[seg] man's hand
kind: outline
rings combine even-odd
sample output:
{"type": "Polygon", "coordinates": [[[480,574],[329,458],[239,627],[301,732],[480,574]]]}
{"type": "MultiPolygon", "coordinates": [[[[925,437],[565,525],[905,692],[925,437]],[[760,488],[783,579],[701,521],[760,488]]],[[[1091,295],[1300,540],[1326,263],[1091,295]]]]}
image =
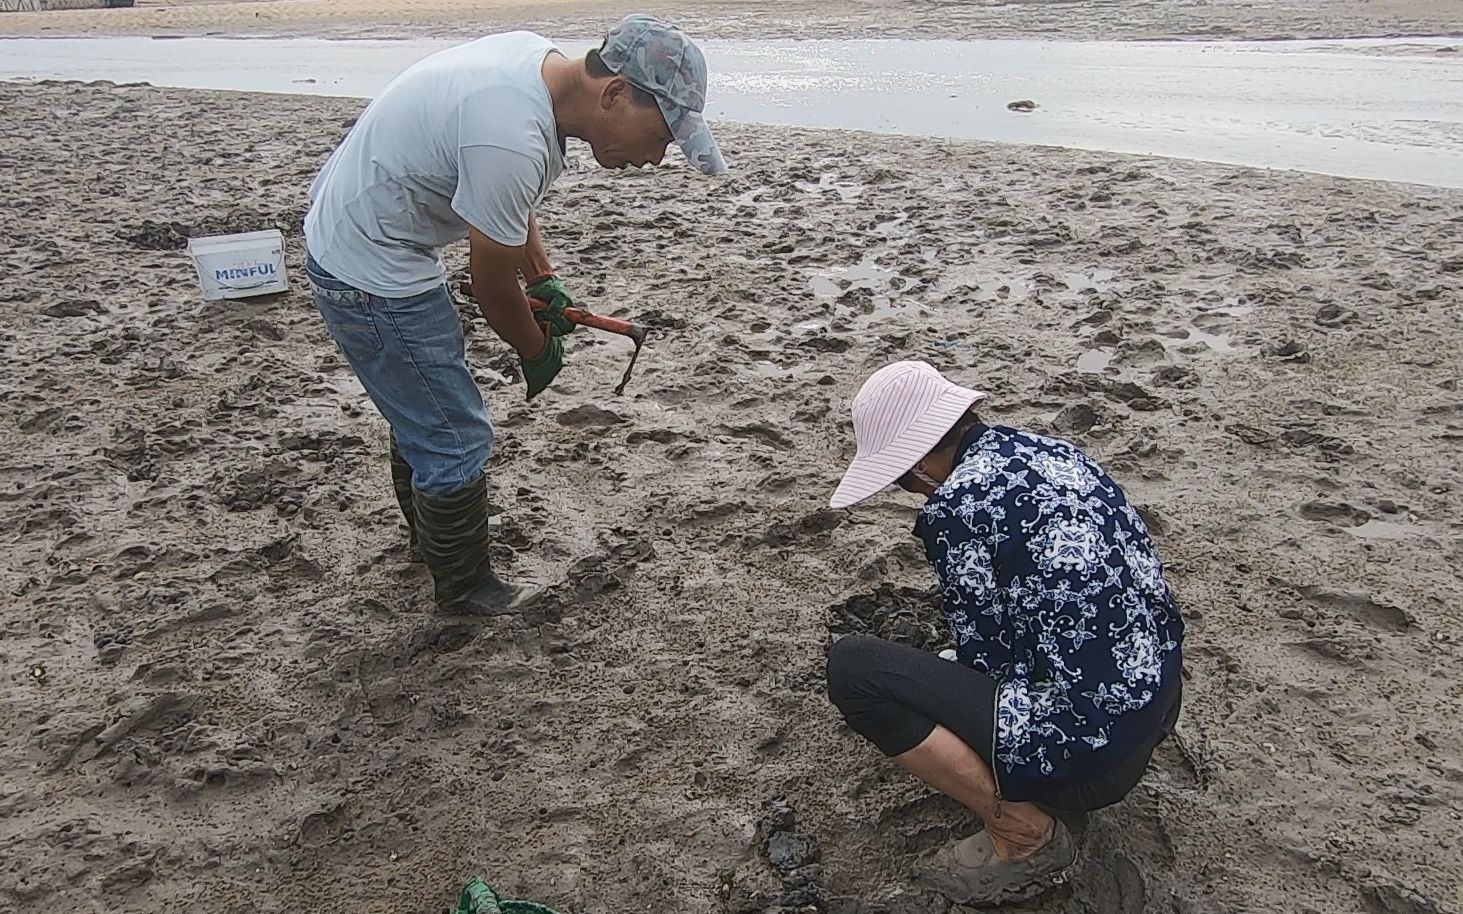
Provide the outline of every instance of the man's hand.
{"type": "Polygon", "coordinates": [[[511,248],[497,243],[473,228],[469,235],[470,253],[470,272],[473,292],[483,316],[497,335],[514,348],[523,362],[533,360],[543,353],[548,332],[536,321],[527,298],[517,281],[517,271],[524,258],[523,247],[511,248]]]}
{"type": "Polygon", "coordinates": [[[575,305],[563,282],[551,273],[532,280],[527,287],[527,296],[545,303],[546,308],[536,314],[537,320],[547,323],[550,333],[555,336],[562,336],[573,332],[576,325],[565,316],[565,309],[575,305]]]}

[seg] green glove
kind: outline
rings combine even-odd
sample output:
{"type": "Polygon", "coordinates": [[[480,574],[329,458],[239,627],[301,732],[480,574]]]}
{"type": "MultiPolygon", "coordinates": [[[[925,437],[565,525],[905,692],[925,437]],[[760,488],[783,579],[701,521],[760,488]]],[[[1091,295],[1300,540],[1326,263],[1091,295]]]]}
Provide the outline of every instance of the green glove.
{"type": "Polygon", "coordinates": [[[549,334],[542,352],[530,359],[521,359],[521,367],[527,386],[527,400],[531,400],[549,386],[563,367],[563,342],[561,337],[549,334]]]}
{"type": "Polygon", "coordinates": [[[462,889],[455,914],[557,914],[554,910],[537,903],[504,899],[479,877],[473,877],[462,889]]]}
{"type": "Polygon", "coordinates": [[[569,335],[577,326],[565,316],[565,308],[573,306],[574,302],[563,282],[552,274],[536,279],[527,286],[526,292],[529,297],[545,302],[546,310],[535,313],[535,319],[548,325],[553,336],[569,335]]]}

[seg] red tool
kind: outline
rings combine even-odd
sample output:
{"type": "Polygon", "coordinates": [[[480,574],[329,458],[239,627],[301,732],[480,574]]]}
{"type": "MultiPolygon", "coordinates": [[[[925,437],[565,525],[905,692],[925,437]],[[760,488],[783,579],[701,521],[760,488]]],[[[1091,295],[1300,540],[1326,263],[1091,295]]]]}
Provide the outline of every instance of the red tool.
{"type": "MultiPolygon", "coordinates": [[[[564,309],[564,316],[574,324],[601,330],[630,338],[634,344],[634,351],[620,383],[615,389],[615,395],[622,395],[628,383],[641,350],[649,332],[648,328],[620,319],[598,315],[583,309],[572,307],[564,309]]],[[[464,298],[476,302],[470,280],[462,280],[459,285],[458,291],[464,298]]],[[[544,310],[547,306],[545,302],[529,297],[531,308],[536,311],[544,310]]]]}

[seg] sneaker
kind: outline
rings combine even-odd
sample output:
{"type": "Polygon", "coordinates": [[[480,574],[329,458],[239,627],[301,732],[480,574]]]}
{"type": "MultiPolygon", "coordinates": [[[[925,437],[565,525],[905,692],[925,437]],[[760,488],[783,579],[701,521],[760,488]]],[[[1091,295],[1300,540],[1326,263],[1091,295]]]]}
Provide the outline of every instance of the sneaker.
{"type": "Polygon", "coordinates": [[[983,831],[939,850],[916,872],[916,881],[923,887],[936,892],[956,903],[976,907],[993,907],[1036,897],[1061,884],[1067,870],[1075,860],[1075,845],[1067,828],[1060,820],[1054,820],[1053,836],[1048,844],[1029,857],[1009,861],[998,858],[987,832],[983,831]]]}

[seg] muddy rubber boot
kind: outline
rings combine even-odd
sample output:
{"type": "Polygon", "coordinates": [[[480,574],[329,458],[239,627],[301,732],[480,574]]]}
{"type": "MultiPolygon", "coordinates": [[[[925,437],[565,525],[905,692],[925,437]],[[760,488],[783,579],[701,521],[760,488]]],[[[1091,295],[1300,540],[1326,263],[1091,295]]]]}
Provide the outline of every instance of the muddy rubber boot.
{"type": "Polygon", "coordinates": [[[480,477],[462,490],[449,496],[435,497],[413,489],[412,498],[415,511],[418,546],[434,580],[436,602],[441,611],[454,614],[496,615],[519,612],[531,604],[541,593],[539,589],[506,583],[492,571],[488,547],[490,542],[486,477],[480,477]]]}
{"type": "Polygon", "coordinates": [[[1067,870],[1075,860],[1075,846],[1070,833],[1061,820],[1056,819],[1051,841],[1032,856],[1020,860],[1006,861],[998,857],[987,833],[983,831],[938,851],[914,876],[919,884],[944,896],[957,904],[975,907],[993,907],[1034,898],[1061,884],[1067,870]]]}
{"type": "Polygon", "coordinates": [[[412,484],[412,470],[402,457],[398,449],[396,437],[393,431],[390,436],[390,466],[394,493],[407,525],[409,533],[409,550],[414,561],[422,561],[418,541],[412,484]]]}

